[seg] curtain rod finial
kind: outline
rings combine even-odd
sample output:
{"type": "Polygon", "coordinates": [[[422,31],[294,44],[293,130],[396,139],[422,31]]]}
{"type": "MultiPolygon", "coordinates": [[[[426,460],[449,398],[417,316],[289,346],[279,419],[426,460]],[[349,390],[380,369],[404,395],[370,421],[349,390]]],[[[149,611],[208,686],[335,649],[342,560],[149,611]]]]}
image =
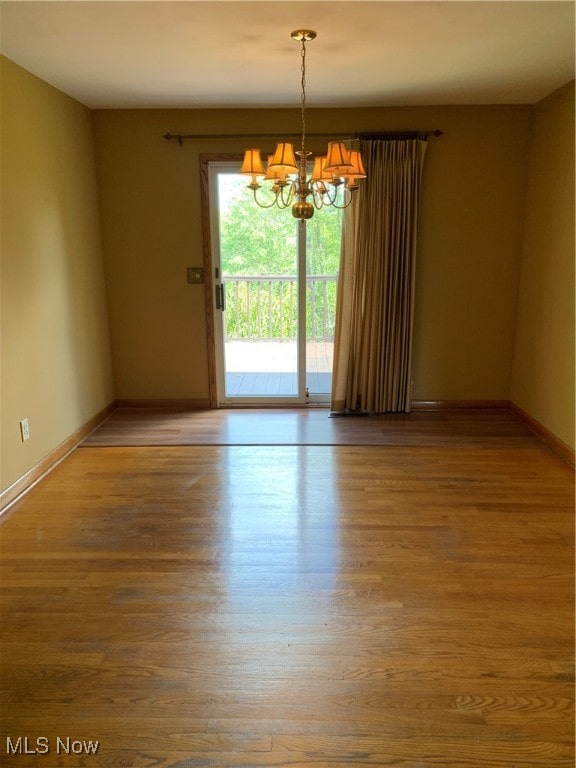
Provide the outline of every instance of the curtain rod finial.
{"type": "Polygon", "coordinates": [[[184,137],[181,135],[175,135],[169,133],[163,134],[163,138],[170,142],[172,139],[177,139],[180,146],[182,146],[184,137]]]}

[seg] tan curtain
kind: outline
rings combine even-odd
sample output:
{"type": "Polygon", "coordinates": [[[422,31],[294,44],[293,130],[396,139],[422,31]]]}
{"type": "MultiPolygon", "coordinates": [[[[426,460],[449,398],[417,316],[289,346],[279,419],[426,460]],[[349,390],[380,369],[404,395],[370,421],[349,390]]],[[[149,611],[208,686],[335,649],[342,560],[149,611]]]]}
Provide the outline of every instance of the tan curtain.
{"type": "Polygon", "coordinates": [[[414,139],[398,141],[367,140],[359,143],[367,174],[345,214],[337,299],[335,341],[331,408],[334,412],[359,411],[378,413],[410,411],[411,370],[417,231],[421,177],[427,141],[414,139]]]}

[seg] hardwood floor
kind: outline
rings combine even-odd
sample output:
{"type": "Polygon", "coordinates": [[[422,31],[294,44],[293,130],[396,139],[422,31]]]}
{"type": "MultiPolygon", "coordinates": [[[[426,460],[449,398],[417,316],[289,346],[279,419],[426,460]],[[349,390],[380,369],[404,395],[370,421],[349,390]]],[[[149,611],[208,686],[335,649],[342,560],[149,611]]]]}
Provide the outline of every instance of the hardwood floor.
{"type": "Polygon", "coordinates": [[[1,526],[2,706],[0,764],[19,766],[229,768],[254,766],[304,768],[399,766],[403,768],[543,768],[574,765],[574,472],[535,438],[502,430],[490,436],[486,422],[466,441],[462,424],[454,420],[455,439],[444,422],[441,443],[410,434],[411,445],[306,445],[86,446],[74,452],[5,516],[1,526]],[[49,744],[48,754],[10,753],[21,735],[30,749],[49,744]],[[87,754],[89,741],[99,742],[97,754],[87,754]]]}
{"type": "Polygon", "coordinates": [[[507,409],[480,409],[444,411],[415,411],[410,414],[389,414],[377,416],[331,418],[328,408],[274,409],[230,409],[208,410],[122,408],[116,410],[99,428],[84,440],[83,446],[176,445],[367,445],[441,446],[516,447],[540,445],[524,422],[507,409]]]}

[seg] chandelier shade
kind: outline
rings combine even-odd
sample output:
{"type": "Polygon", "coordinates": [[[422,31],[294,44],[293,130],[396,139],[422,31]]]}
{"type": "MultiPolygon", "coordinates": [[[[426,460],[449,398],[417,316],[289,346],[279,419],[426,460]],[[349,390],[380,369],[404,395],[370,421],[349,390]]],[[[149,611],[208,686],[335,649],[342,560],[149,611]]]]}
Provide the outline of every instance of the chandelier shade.
{"type": "Polygon", "coordinates": [[[346,177],[346,183],[347,189],[352,190],[359,188],[357,181],[359,179],[367,178],[360,152],[357,150],[350,150],[349,157],[351,164],[346,177]]]}
{"type": "Polygon", "coordinates": [[[325,167],[326,170],[333,171],[339,175],[346,172],[347,169],[351,167],[348,150],[342,141],[333,141],[328,143],[328,149],[325,167]]]}
{"type": "Polygon", "coordinates": [[[352,193],[358,189],[358,180],[366,177],[360,151],[348,148],[343,140],[329,141],[326,156],[315,156],[313,170],[308,177],[308,161],[313,153],[306,150],[306,43],[317,38],[314,30],[297,30],[291,33],[291,39],[301,42],[301,148],[295,151],[292,143],[279,141],[273,155],[268,155],[267,168],[263,167],[260,148],[246,149],[240,173],[252,177],[247,187],[252,190],[256,204],[264,208],[273,207],[286,208],[291,206],[293,217],[302,220],[311,218],[315,210],[327,206],[343,208],[350,204],[352,193]],[[257,193],[264,185],[268,190],[268,197],[260,200],[257,193]],[[259,178],[266,182],[272,182],[271,186],[261,184],[259,178]]]}
{"type": "Polygon", "coordinates": [[[326,181],[330,181],[333,179],[333,175],[325,169],[326,163],[326,157],[316,156],[312,173],[310,178],[312,182],[326,181]]]}
{"type": "Polygon", "coordinates": [[[348,172],[349,176],[353,176],[357,178],[366,178],[366,173],[364,167],[362,158],[359,150],[350,150],[349,154],[349,158],[351,163],[351,167],[348,172]]]}
{"type": "Polygon", "coordinates": [[[286,171],[286,173],[298,173],[298,166],[296,162],[293,145],[288,142],[279,142],[276,147],[276,150],[268,166],[272,169],[280,168],[286,171]]]}
{"type": "Polygon", "coordinates": [[[259,149],[246,149],[242,166],[240,172],[241,174],[256,175],[264,175],[265,173],[263,168],[259,149]]]}
{"type": "Polygon", "coordinates": [[[244,158],[240,172],[241,174],[251,176],[251,181],[248,187],[254,190],[260,187],[258,180],[258,176],[264,176],[265,172],[262,163],[259,149],[249,149],[245,151],[244,158]]]}

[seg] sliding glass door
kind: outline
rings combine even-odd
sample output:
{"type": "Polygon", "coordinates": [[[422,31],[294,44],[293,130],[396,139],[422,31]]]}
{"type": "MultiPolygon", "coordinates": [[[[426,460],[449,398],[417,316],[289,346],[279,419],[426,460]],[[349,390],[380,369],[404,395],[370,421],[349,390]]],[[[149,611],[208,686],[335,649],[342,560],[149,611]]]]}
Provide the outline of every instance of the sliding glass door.
{"type": "Polygon", "coordinates": [[[330,393],[337,269],[340,245],[341,219],[337,211],[322,211],[306,224],[295,220],[289,210],[259,208],[246,188],[246,179],[237,173],[237,165],[212,163],[209,176],[210,196],[218,402],[222,404],[299,404],[328,401],[330,393]]]}

